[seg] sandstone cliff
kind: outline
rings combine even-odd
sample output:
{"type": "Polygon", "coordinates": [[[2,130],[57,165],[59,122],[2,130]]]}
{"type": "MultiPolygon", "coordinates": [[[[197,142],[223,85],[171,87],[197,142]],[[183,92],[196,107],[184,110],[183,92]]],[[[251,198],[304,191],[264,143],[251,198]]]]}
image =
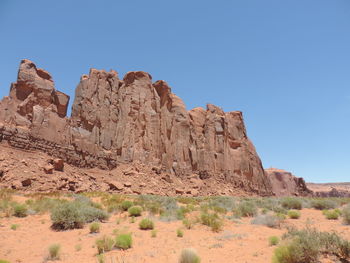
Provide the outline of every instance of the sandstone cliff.
{"type": "Polygon", "coordinates": [[[310,196],[314,194],[307,186],[303,178],[294,176],[293,174],[284,170],[274,168],[270,168],[265,170],[266,174],[269,179],[271,183],[273,193],[277,196],[310,196]]]}
{"type": "MultiPolygon", "coordinates": [[[[140,164],[147,165],[156,174],[160,174],[170,182],[176,180],[184,182],[192,178],[221,185],[223,189],[231,189],[259,195],[272,195],[272,188],[253,145],[247,136],[241,112],[225,112],[218,107],[209,104],[206,109],[198,108],[187,111],[183,101],[171,92],[169,85],[164,81],[152,82],[152,77],[146,72],[129,72],[120,80],[117,72],[91,69],[89,75],[83,75],[77,88],[70,118],[66,117],[69,97],[55,89],[51,75],[44,70],[37,68],[34,63],[28,60],[23,60],[20,65],[17,81],[11,85],[10,94],[0,102],[0,141],[17,148],[33,151],[40,151],[59,158],[76,167],[89,168],[97,167],[106,170],[112,170],[123,164],[133,166],[140,164]]],[[[223,194],[218,191],[211,194],[223,194]]]]}

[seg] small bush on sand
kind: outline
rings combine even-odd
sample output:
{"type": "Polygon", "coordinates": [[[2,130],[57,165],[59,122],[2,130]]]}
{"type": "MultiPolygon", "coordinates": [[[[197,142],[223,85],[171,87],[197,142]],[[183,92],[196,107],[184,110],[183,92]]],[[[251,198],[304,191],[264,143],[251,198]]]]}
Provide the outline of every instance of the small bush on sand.
{"type": "Polygon", "coordinates": [[[121,207],[123,211],[127,211],[129,208],[133,206],[133,202],[128,200],[126,200],[121,203],[121,207]]]}
{"type": "Polygon", "coordinates": [[[15,204],[13,208],[14,208],[14,216],[19,217],[26,217],[27,215],[28,210],[26,205],[24,204],[15,204]]]}
{"type": "Polygon", "coordinates": [[[0,259],[0,263],[11,263],[11,262],[6,260],[0,259]]]}
{"type": "Polygon", "coordinates": [[[290,210],[289,212],[288,210],[288,217],[292,219],[299,219],[301,215],[300,212],[294,210],[290,210]]]}
{"type": "Polygon", "coordinates": [[[326,210],[333,209],[337,207],[337,203],[334,201],[326,199],[316,199],[318,200],[314,200],[311,202],[311,206],[316,209],[321,210],[326,210]]]}
{"type": "Polygon", "coordinates": [[[141,206],[133,206],[128,209],[129,216],[135,216],[133,217],[141,216],[142,210],[141,206]]]}
{"type": "Polygon", "coordinates": [[[242,201],[237,207],[239,215],[245,217],[252,217],[256,215],[258,211],[256,204],[252,201],[242,201]]]}
{"type": "Polygon", "coordinates": [[[151,237],[154,238],[157,236],[157,231],[156,230],[152,230],[151,233],[151,237]]]}
{"type": "Polygon", "coordinates": [[[184,233],[183,232],[181,229],[177,229],[177,237],[183,237],[184,233]]]}
{"type": "Polygon", "coordinates": [[[211,227],[212,231],[217,232],[218,232],[221,230],[223,223],[222,221],[217,214],[206,213],[202,213],[200,219],[202,224],[207,226],[211,227]]]}
{"type": "Polygon", "coordinates": [[[117,248],[125,250],[132,247],[132,238],[131,233],[127,233],[129,234],[121,234],[117,236],[115,241],[115,245],[117,248]]]}
{"type": "Polygon", "coordinates": [[[302,201],[300,199],[293,197],[287,197],[283,199],[282,199],[281,203],[284,208],[288,209],[292,209],[301,210],[302,208],[302,201]]]}
{"type": "Polygon", "coordinates": [[[51,260],[56,260],[60,259],[61,248],[60,244],[54,244],[52,245],[48,248],[49,252],[49,254],[48,259],[51,260]]]}
{"type": "Polygon", "coordinates": [[[64,230],[76,228],[82,228],[85,223],[89,223],[95,221],[102,221],[108,219],[108,214],[104,211],[98,208],[92,206],[91,203],[79,201],[73,201],[71,202],[63,203],[54,208],[51,213],[52,227],[57,230],[64,230]]]}
{"type": "Polygon", "coordinates": [[[184,218],[186,219],[182,219],[184,220],[182,221],[184,226],[188,229],[192,229],[194,225],[195,221],[194,223],[194,220],[188,218],[184,218]]]}
{"type": "Polygon", "coordinates": [[[276,246],[279,242],[279,238],[276,236],[273,236],[269,237],[269,245],[272,246],[276,246]]]}
{"type": "Polygon", "coordinates": [[[259,215],[254,218],[251,222],[253,224],[260,225],[264,225],[271,228],[279,228],[283,220],[279,217],[271,214],[268,214],[264,215],[259,215]]]}
{"type": "Polygon", "coordinates": [[[17,230],[19,226],[18,224],[12,224],[10,228],[13,230],[17,230]]]}
{"type": "Polygon", "coordinates": [[[98,252],[98,254],[102,254],[104,253],[112,250],[115,244],[115,241],[111,237],[104,235],[101,239],[97,239],[96,241],[96,245],[98,252]]]}
{"type": "Polygon", "coordinates": [[[98,222],[94,222],[91,224],[90,225],[89,230],[90,228],[90,233],[99,233],[100,231],[100,224],[98,222]]]}
{"type": "Polygon", "coordinates": [[[139,224],[139,228],[142,230],[149,230],[154,229],[154,223],[151,219],[145,218],[144,219],[143,218],[139,224]]]}
{"type": "Polygon", "coordinates": [[[343,209],[342,214],[344,224],[349,225],[350,225],[350,205],[348,205],[343,209]]]}
{"type": "Polygon", "coordinates": [[[324,214],[327,219],[330,220],[336,220],[338,219],[340,215],[338,211],[336,210],[324,210],[324,214]]]}
{"type": "Polygon", "coordinates": [[[198,256],[196,251],[194,249],[188,248],[184,248],[186,249],[183,249],[180,256],[179,263],[200,263],[201,261],[200,257],[198,256]]]}

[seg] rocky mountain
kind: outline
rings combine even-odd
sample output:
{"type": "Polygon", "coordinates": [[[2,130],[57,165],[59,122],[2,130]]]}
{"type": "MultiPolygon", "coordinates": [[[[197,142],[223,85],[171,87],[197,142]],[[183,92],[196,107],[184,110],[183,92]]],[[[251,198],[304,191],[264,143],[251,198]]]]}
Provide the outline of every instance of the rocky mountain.
{"type": "MultiPolygon", "coordinates": [[[[106,179],[101,178],[101,184],[111,185],[106,180],[123,184],[122,178],[112,172],[126,166],[146,171],[138,180],[147,183],[150,177],[176,186],[162,192],[170,195],[177,186],[182,186],[175,192],[191,194],[190,185],[191,180],[198,180],[202,186],[195,188],[199,193],[220,194],[228,194],[241,193],[259,195],[273,195],[273,187],[265,173],[260,160],[251,141],[248,139],[241,111],[225,112],[216,106],[210,104],[205,108],[197,108],[187,111],[183,101],[173,93],[165,81],[152,82],[152,77],[146,72],[128,72],[121,80],[116,71],[109,71],[91,69],[88,75],[82,76],[76,90],[70,119],[66,115],[70,97],[56,90],[51,75],[28,60],[21,60],[17,81],[11,84],[9,96],[3,98],[0,104],[0,137],[1,145],[5,150],[9,146],[28,152],[44,154],[60,159],[73,167],[84,169],[100,169],[101,174],[106,174],[106,179]],[[208,190],[211,184],[213,190],[208,190]]],[[[8,185],[16,180],[15,176],[6,179],[9,171],[5,169],[0,179],[0,183],[8,185]]],[[[44,167],[36,172],[47,174],[44,167]]],[[[118,187],[110,187],[110,190],[118,191],[118,187]]]]}
{"type": "Polygon", "coordinates": [[[310,196],[314,194],[307,186],[303,178],[294,176],[293,174],[287,171],[280,169],[274,168],[270,168],[265,170],[267,176],[271,182],[272,190],[276,196],[310,196]]]}

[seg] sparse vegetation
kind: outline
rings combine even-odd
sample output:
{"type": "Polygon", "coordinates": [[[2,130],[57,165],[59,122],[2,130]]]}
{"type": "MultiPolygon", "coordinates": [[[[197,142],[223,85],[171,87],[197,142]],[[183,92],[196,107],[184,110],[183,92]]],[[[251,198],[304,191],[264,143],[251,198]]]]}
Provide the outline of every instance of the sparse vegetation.
{"type": "Polygon", "coordinates": [[[87,201],[83,201],[75,200],[75,201],[63,203],[54,208],[51,213],[52,227],[57,230],[64,230],[76,228],[82,228],[85,223],[89,223],[95,221],[102,221],[108,219],[108,214],[100,208],[95,207],[93,202],[87,201]]]}
{"type": "Polygon", "coordinates": [[[217,214],[213,213],[202,213],[200,219],[202,224],[207,226],[211,227],[212,231],[217,232],[219,232],[221,229],[223,225],[223,223],[222,221],[217,214]]]}
{"type": "Polygon", "coordinates": [[[27,215],[28,209],[26,205],[24,204],[15,204],[13,208],[14,208],[14,216],[19,217],[26,217],[27,215]]]}
{"type": "Polygon", "coordinates": [[[272,236],[270,237],[269,238],[269,244],[270,246],[274,246],[278,245],[279,241],[279,238],[276,236],[272,236]]]}
{"type": "Polygon", "coordinates": [[[181,229],[177,229],[177,237],[183,237],[184,233],[183,232],[181,229]]]}
{"type": "Polygon", "coordinates": [[[100,231],[100,224],[98,222],[94,222],[91,224],[90,225],[89,230],[90,228],[90,233],[99,233],[100,231]]]}
{"type": "Polygon", "coordinates": [[[350,225],[350,204],[348,205],[343,209],[342,214],[344,224],[349,225],[350,225]]]}
{"type": "Polygon", "coordinates": [[[293,197],[287,197],[283,199],[282,199],[281,203],[283,208],[288,209],[292,209],[301,210],[302,208],[302,201],[300,199],[293,197]]]}
{"type": "Polygon", "coordinates": [[[333,209],[337,207],[337,203],[331,200],[327,199],[316,199],[318,200],[314,200],[311,202],[311,206],[316,209],[321,210],[326,210],[333,209]]]}
{"type": "Polygon", "coordinates": [[[180,256],[179,263],[200,263],[201,261],[200,257],[198,256],[196,251],[195,250],[190,248],[185,248],[187,249],[183,249],[180,256]]]}
{"type": "Polygon", "coordinates": [[[141,216],[142,212],[142,207],[140,206],[133,206],[128,209],[129,216],[135,217],[140,216],[141,216]]]}
{"type": "Polygon", "coordinates": [[[264,215],[259,215],[252,220],[251,223],[253,224],[260,225],[264,225],[271,228],[279,228],[283,219],[280,218],[280,217],[270,214],[266,214],[264,215]]]}
{"type": "Polygon", "coordinates": [[[258,211],[256,204],[252,201],[243,201],[239,203],[239,204],[233,211],[233,213],[239,217],[252,217],[256,215],[258,211]]]}
{"type": "Polygon", "coordinates": [[[152,230],[151,233],[151,237],[154,238],[157,236],[157,230],[152,230]]]}
{"type": "Polygon", "coordinates": [[[115,242],[115,245],[117,248],[125,250],[132,247],[132,237],[131,233],[127,233],[129,234],[121,234],[117,235],[115,242]]]}
{"type": "Polygon", "coordinates": [[[111,251],[116,243],[115,243],[114,239],[106,235],[101,238],[102,239],[97,239],[95,243],[96,243],[97,251],[98,249],[98,254],[102,254],[106,252],[111,251]]]}
{"type": "Polygon", "coordinates": [[[188,218],[184,218],[186,219],[182,219],[184,220],[182,221],[184,226],[188,229],[192,229],[195,223],[195,221],[188,218]]]}
{"type": "Polygon", "coordinates": [[[17,224],[12,224],[10,228],[13,230],[17,230],[19,227],[19,225],[17,224]]]}
{"type": "Polygon", "coordinates": [[[294,210],[290,210],[289,212],[288,210],[288,217],[291,219],[299,219],[301,215],[300,212],[294,210]]]}
{"type": "Polygon", "coordinates": [[[48,248],[49,252],[49,254],[48,259],[51,260],[59,260],[60,258],[61,249],[61,245],[59,244],[54,244],[52,245],[48,248]]]}
{"type": "Polygon", "coordinates": [[[133,206],[133,202],[128,200],[126,200],[121,203],[121,207],[123,211],[128,211],[129,208],[133,206]]]}
{"type": "Polygon", "coordinates": [[[335,210],[322,210],[325,212],[323,213],[328,220],[337,220],[339,218],[340,214],[338,210],[334,209],[335,210]]]}
{"type": "Polygon", "coordinates": [[[139,228],[142,230],[150,230],[154,229],[154,223],[151,219],[145,218],[144,219],[143,218],[139,224],[139,228]]]}

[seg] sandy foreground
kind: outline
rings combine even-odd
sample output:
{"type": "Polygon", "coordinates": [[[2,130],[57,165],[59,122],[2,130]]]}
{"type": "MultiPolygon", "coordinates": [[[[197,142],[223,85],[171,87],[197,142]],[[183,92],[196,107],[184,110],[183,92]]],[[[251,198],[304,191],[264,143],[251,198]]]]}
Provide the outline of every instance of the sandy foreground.
{"type": "Polygon", "coordinates": [[[59,243],[62,247],[61,260],[56,262],[68,263],[87,262],[97,262],[96,258],[97,250],[95,246],[96,239],[106,234],[112,236],[114,230],[133,232],[133,247],[127,251],[116,250],[106,253],[107,262],[147,262],[162,263],[166,262],[173,263],[177,262],[182,249],[190,247],[196,249],[201,258],[203,263],[212,262],[263,263],[270,262],[275,248],[269,245],[268,238],[274,235],[279,237],[285,232],[287,226],[295,226],[299,228],[303,228],[308,225],[323,231],[335,231],[346,239],[350,239],[350,227],[342,224],[340,220],[328,220],[322,215],[322,211],[311,209],[302,209],[301,218],[295,220],[287,219],[281,229],[274,229],[263,226],[250,224],[251,218],[243,218],[234,222],[226,219],[223,231],[215,233],[205,226],[197,224],[190,230],[184,229],[182,221],[168,222],[161,222],[155,218],[156,237],[151,237],[151,231],[143,231],[138,228],[138,223],[142,217],[131,223],[130,218],[117,215],[111,216],[107,222],[101,224],[101,232],[97,234],[90,234],[88,225],[81,229],[58,232],[51,230],[51,222],[49,214],[39,215],[31,215],[24,218],[13,217],[0,219],[0,259],[6,259],[16,263],[45,262],[48,254],[48,247],[54,243],[59,243]],[[182,238],[176,236],[176,231],[179,227],[185,232],[182,238]],[[10,230],[12,224],[19,224],[18,230],[10,230]],[[121,218],[120,223],[116,222],[121,218]],[[81,247],[80,251],[77,247],[81,247]]]}

